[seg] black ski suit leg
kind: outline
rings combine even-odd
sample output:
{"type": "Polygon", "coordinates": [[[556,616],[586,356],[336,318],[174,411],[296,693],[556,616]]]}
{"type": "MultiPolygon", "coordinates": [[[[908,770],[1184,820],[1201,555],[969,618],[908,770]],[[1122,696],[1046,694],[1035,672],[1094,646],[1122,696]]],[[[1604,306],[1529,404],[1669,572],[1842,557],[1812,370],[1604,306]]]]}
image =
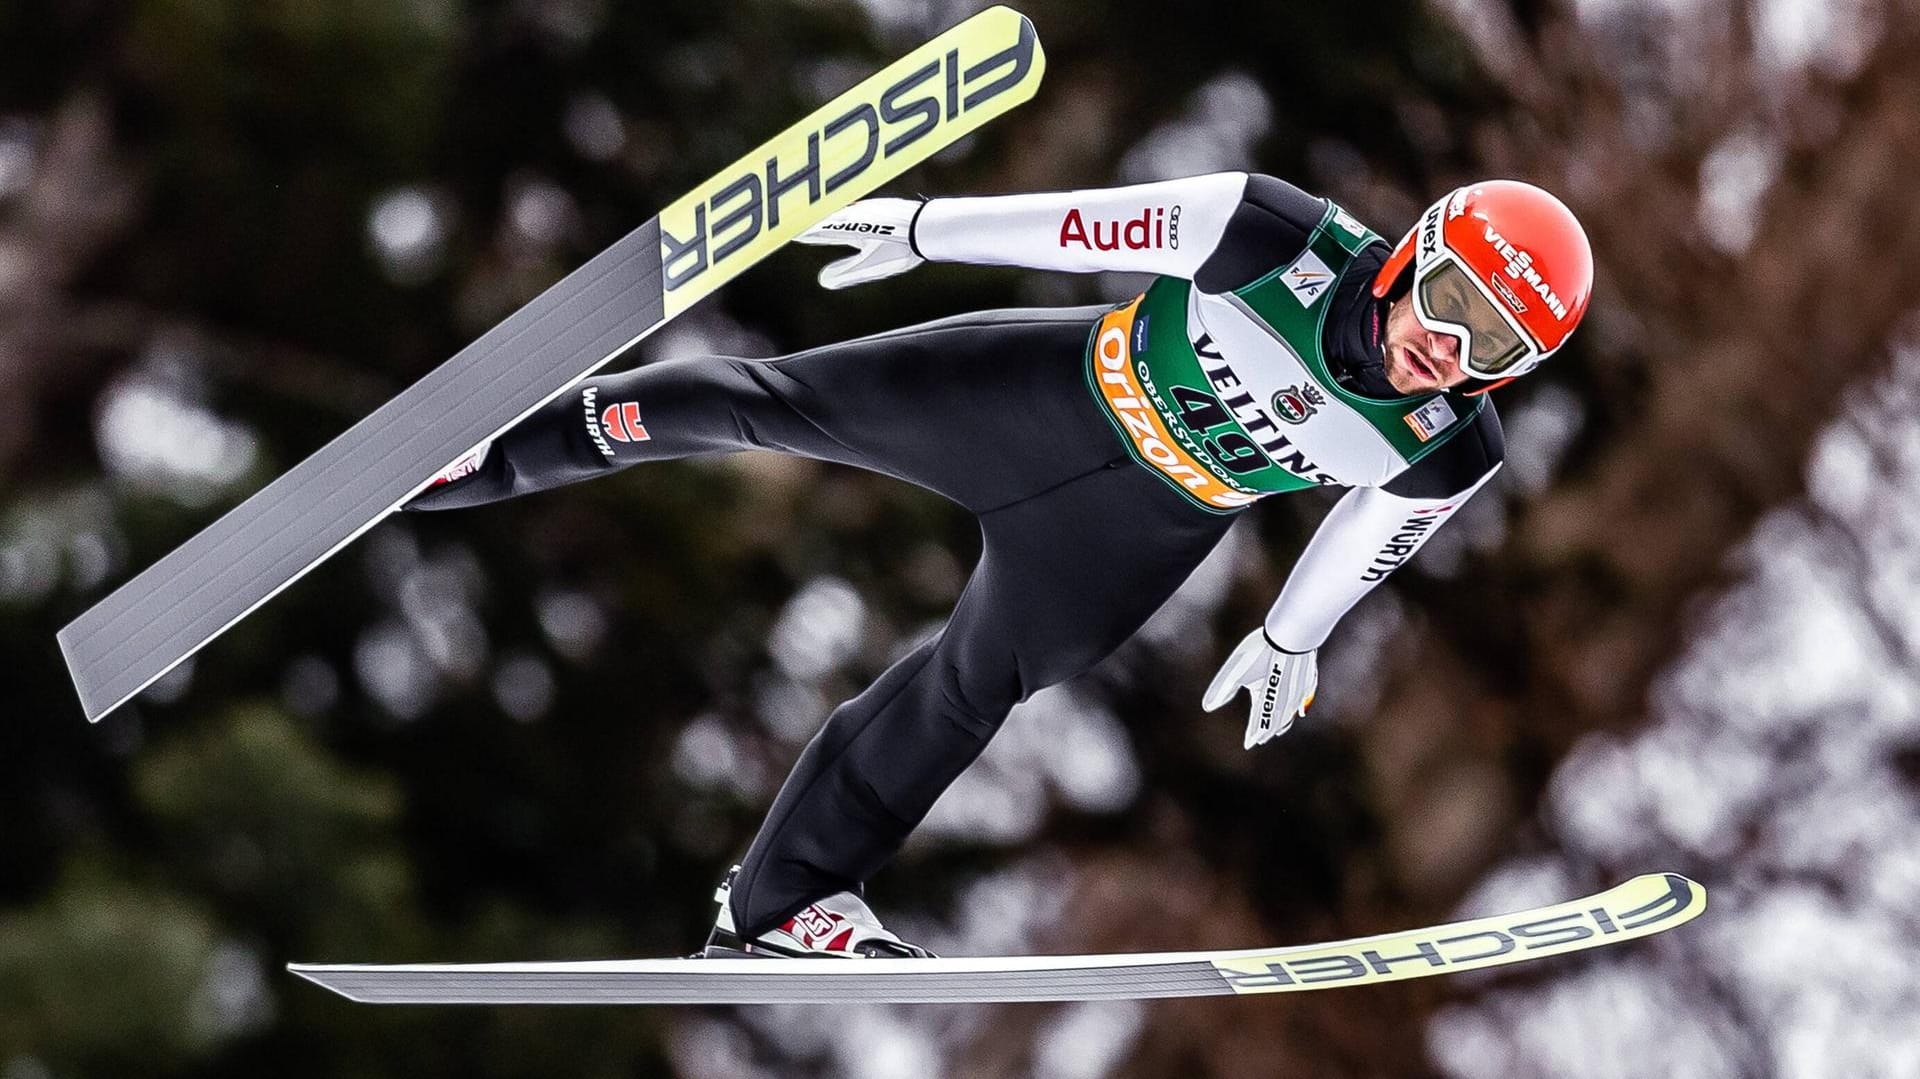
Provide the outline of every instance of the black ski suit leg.
{"type": "Polygon", "coordinates": [[[947,626],[833,714],[798,761],[746,856],[731,895],[737,926],[750,937],[765,932],[811,900],[860,885],[889,859],[954,779],[974,761],[1020,699],[1089,668],[1121,643],[1156,610],[1224,534],[1230,519],[1199,509],[1131,459],[1086,382],[1084,349],[1100,308],[981,311],[762,362],[716,357],[661,363],[585,381],[500,438],[478,472],[419,496],[408,509],[438,509],[482,503],[585,479],[637,463],[760,448],[848,464],[901,478],[945,495],[979,515],[984,540],[981,559],[947,626]]]}
{"type": "Polygon", "coordinates": [[[499,438],[475,473],[426,492],[407,505],[408,510],[439,510],[477,505],[593,478],[639,463],[765,449],[872,468],[875,463],[838,442],[771,391],[768,382],[777,377],[766,363],[722,357],[704,357],[659,363],[616,374],[591,378],[565,393],[499,438]]]}
{"type": "Polygon", "coordinates": [[[984,311],[842,342],[766,362],[712,356],[665,362],[588,380],[564,393],[498,439],[476,472],[424,493],[406,506],[410,510],[442,510],[477,505],[589,479],[638,463],[764,449],[849,465],[897,477],[938,492],[979,513],[1125,457],[1124,451],[1093,403],[1080,368],[1088,331],[1103,308],[984,311]]]}
{"type": "Polygon", "coordinates": [[[1227,530],[1231,519],[1199,511],[1146,471],[1130,463],[1092,473],[981,517],[984,545],[981,559],[945,629],[898,662],[865,692],[837,708],[798,761],[744,860],[731,892],[735,922],[747,937],[764,933],[816,898],[841,890],[855,890],[895,853],[949,785],[978,757],[1017,701],[1086,670],[1121,644],[1162,605],[1227,530]]]}

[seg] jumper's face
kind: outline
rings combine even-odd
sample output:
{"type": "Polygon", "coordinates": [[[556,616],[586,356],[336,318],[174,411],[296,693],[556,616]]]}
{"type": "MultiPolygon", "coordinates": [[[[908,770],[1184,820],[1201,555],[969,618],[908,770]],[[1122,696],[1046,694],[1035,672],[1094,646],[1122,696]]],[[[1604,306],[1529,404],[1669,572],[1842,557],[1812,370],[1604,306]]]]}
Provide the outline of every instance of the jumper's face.
{"type": "Polygon", "coordinates": [[[1460,341],[1456,336],[1427,330],[1416,318],[1411,300],[1404,298],[1391,304],[1387,317],[1384,366],[1387,380],[1399,392],[1406,395],[1428,393],[1453,387],[1465,382],[1470,376],[1460,367],[1460,341]]]}

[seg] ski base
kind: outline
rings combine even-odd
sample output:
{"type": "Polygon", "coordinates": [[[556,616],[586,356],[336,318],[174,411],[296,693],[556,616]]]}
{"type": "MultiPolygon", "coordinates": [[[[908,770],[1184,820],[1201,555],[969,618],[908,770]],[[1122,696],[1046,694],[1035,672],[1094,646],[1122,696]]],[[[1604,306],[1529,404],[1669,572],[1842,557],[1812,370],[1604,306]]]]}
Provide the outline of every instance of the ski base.
{"type": "Polygon", "coordinates": [[[1152,998],[1289,992],[1379,983],[1493,967],[1616,944],[1672,929],[1697,917],[1707,907],[1704,887],[1677,873],[1643,874],[1594,896],[1520,912],[1327,944],[1233,951],[1058,956],[913,959],[670,959],[435,965],[289,965],[291,972],[358,1002],[406,1004],[716,1004],[868,1002],[913,1003],[968,1003],[1152,998]]]}

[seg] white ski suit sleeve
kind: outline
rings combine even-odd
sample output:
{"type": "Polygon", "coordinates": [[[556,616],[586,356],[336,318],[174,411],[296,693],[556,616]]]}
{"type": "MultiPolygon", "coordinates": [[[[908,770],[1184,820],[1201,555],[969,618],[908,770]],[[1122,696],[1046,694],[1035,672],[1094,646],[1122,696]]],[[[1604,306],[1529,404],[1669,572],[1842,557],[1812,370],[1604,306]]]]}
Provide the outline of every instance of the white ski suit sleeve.
{"type": "Polygon", "coordinates": [[[1319,649],[1341,617],[1394,570],[1410,559],[1441,525],[1498,472],[1497,465],[1468,489],[1447,498],[1408,498],[1377,488],[1354,488],[1335,505],[1296,562],[1281,593],[1265,618],[1265,635],[1274,646],[1293,653],[1319,649]]]}
{"type": "Polygon", "coordinates": [[[1226,172],[1121,187],[1065,192],[934,199],[927,202],[912,225],[912,242],[919,255],[931,261],[1013,266],[1064,272],[1134,271],[1191,279],[1218,246],[1248,186],[1248,173],[1226,172]]]}
{"type": "MultiPolygon", "coordinates": [[[[1253,279],[1298,251],[1326,204],[1272,178],[1224,172],[1115,188],[1017,195],[934,199],[925,203],[906,228],[912,248],[922,259],[1070,272],[1139,272],[1193,279],[1206,291],[1225,291],[1253,279]]],[[[1382,488],[1355,488],[1334,507],[1298,560],[1263,624],[1270,645],[1295,654],[1318,650],[1343,615],[1407,559],[1497,471],[1501,448],[1490,407],[1473,443],[1438,452],[1382,488]]]]}

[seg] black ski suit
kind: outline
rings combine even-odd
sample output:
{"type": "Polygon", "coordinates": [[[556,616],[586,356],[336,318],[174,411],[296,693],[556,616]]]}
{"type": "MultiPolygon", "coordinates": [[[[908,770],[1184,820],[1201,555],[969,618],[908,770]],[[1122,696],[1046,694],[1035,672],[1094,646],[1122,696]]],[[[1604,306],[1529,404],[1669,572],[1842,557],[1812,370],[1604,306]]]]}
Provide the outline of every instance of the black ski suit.
{"type": "MultiPolygon", "coordinates": [[[[1227,531],[1233,516],[1201,509],[1133,459],[1086,382],[1088,331],[1106,308],[996,310],[950,318],[765,361],[712,357],[660,363],[586,381],[499,439],[476,472],[420,496],[408,509],[434,510],[479,504],[596,476],[633,464],[759,449],[850,465],[900,478],[945,496],[978,515],[984,553],[945,627],[834,712],[801,756],[746,854],[731,893],[735,923],[745,937],[764,933],[813,900],[860,885],[891,858],[953,780],[977,758],[1017,701],[1088,669],[1121,644],[1160,607],[1227,531]]],[[[1261,176],[1247,191],[1247,208],[1207,266],[1236,279],[1293,258],[1327,204],[1261,176]]],[[[1411,493],[1464,491],[1498,461],[1498,426],[1488,409],[1482,438],[1459,440],[1460,450],[1431,456],[1394,482],[1411,493]]],[[[1345,343],[1328,354],[1349,356],[1359,380],[1379,377],[1379,345],[1362,342],[1378,304],[1357,288],[1335,308],[1345,343]]],[[[1377,268],[1385,250],[1365,252],[1377,268]]]]}

